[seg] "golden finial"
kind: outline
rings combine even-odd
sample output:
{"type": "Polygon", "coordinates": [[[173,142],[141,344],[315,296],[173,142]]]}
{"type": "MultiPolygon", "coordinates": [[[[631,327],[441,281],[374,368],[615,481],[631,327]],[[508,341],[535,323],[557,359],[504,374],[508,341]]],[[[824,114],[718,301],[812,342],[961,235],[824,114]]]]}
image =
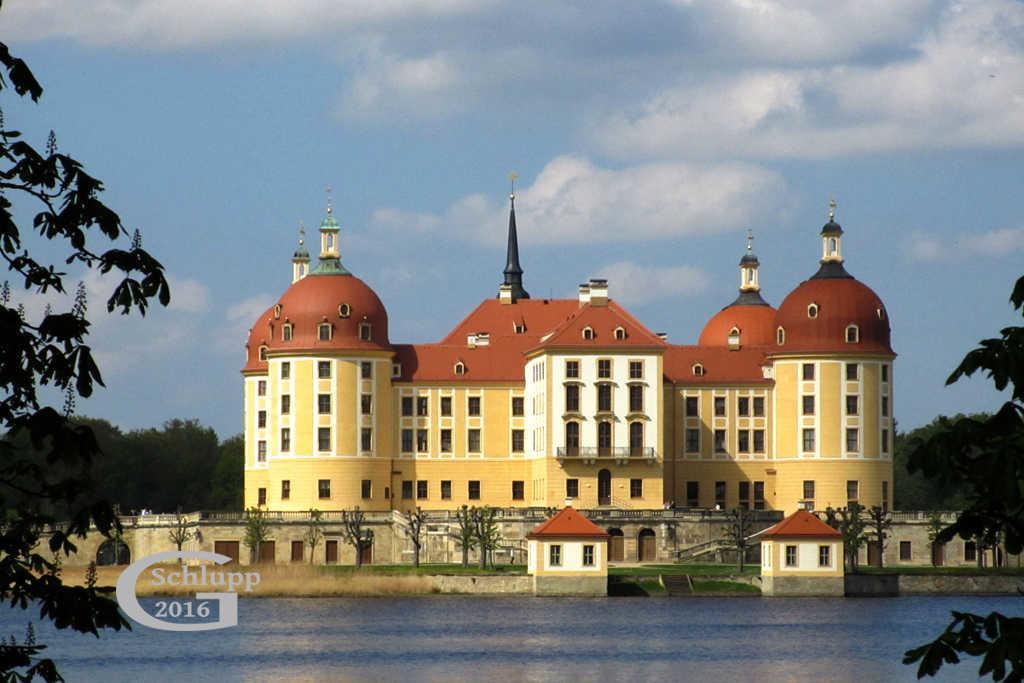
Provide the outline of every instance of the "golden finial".
{"type": "Polygon", "coordinates": [[[332,192],[332,188],[329,184],[326,188],[326,200],[327,206],[326,210],[328,215],[332,214],[333,212],[332,192]]]}
{"type": "Polygon", "coordinates": [[[835,212],[837,205],[837,203],[834,197],[830,197],[829,206],[830,207],[829,214],[829,221],[833,221],[835,216],[835,212]]]}
{"type": "Polygon", "coordinates": [[[511,171],[508,176],[510,183],[511,190],[510,191],[510,200],[515,200],[515,182],[519,176],[515,171],[511,171]]]}

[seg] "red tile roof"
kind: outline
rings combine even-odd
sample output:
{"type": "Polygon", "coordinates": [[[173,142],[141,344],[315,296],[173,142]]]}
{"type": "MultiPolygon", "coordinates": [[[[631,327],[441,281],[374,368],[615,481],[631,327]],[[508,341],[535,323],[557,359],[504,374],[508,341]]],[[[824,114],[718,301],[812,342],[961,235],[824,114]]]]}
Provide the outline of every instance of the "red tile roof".
{"type": "Polygon", "coordinates": [[[560,324],[579,308],[577,299],[522,299],[510,304],[502,304],[497,298],[484,301],[464,318],[439,344],[466,345],[467,335],[485,332],[489,334],[493,343],[497,339],[508,337],[521,342],[529,341],[530,345],[536,344],[540,337],[560,324]],[[515,324],[525,325],[525,333],[517,334],[514,329],[515,324]]]}
{"type": "Polygon", "coordinates": [[[799,538],[803,537],[810,538],[841,538],[842,534],[828,525],[810,512],[803,510],[799,510],[761,534],[763,538],[799,538]]]}
{"type": "Polygon", "coordinates": [[[547,335],[543,336],[536,348],[614,348],[618,347],[663,349],[667,347],[667,343],[652,332],[613,300],[608,300],[605,305],[586,304],[579,306],[563,321],[547,335]],[[583,339],[583,330],[589,326],[594,334],[592,339],[583,339]],[[616,339],[614,332],[620,326],[625,332],[625,339],[616,339]]]}
{"type": "Polygon", "coordinates": [[[770,384],[770,380],[764,378],[762,368],[765,363],[765,347],[743,347],[734,351],[724,347],[680,346],[668,346],[663,358],[663,373],[669,381],[683,385],[762,384],[770,384]],[[704,375],[693,374],[693,366],[698,363],[703,366],[704,375]]]}
{"type": "Polygon", "coordinates": [[[572,507],[568,506],[557,514],[535,528],[528,534],[526,538],[549,538],[554,537],[563,538],[578,537],[600,539],[607,539],[609,534],[572,507]]]}

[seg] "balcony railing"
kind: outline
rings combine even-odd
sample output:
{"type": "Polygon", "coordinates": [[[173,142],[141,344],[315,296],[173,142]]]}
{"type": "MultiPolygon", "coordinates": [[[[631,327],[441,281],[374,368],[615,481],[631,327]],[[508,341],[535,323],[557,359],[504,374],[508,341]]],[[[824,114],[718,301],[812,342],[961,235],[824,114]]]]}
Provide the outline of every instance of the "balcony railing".
{"type": "Polygon", "coordinates": [[[566,459],[593,460],[604,459],[627,460],[657,460],[657,451],[652,447],[556,447],[556,457],[560,460],[566,459]]]}

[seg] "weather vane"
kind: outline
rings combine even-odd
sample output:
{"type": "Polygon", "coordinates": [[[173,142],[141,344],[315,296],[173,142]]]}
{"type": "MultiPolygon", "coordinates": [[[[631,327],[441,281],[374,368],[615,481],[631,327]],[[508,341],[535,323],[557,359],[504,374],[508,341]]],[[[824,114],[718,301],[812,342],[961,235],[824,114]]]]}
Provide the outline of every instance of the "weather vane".
{"type": "Polygon", "coordinates": [[[299,227],[299,244],[300,246],[304,245],[305,231],[304,222],[300,220],[299,227]]]}
{"type": "Polygon", "coordinates": [[[332,188],[329,184],[326,188],[327,208],[327,214],[333,214],[332,192],[332,188]]]}
{"type": "Polygon", "coordinates": [[[747,235],[747,249],[748,253],[752,251],[752,242],[754,238],[752,230],[748,228],[747,235]]]}
{"type": "Polygon", "coordinates": [[[515,182],[519,176],[515,171],[511,171],[508,176],[510,183],[511,188],[510,195],[510,199],[515,199],[515,182]]]}
{"type": "Polygon", "coordinates": [[[834,220],[835,214],[835,210],[837,206],[837,203],[834,197],[830,197],[829,206],[830,207],[829,214],[829,219],[830,221],[834,220]]]}

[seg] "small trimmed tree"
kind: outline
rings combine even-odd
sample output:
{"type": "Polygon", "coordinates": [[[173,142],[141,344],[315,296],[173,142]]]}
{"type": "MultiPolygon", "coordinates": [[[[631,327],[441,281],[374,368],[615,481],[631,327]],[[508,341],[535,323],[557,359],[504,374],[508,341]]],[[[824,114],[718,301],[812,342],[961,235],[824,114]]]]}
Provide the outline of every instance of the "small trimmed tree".
{"type": "Polygon", "coordinates": [[[834,528],[842,534],[846,567],[847,571],[853,573],[857,572],[859,550],[865,542],[865,534],[866,524],[862,515],[863,507],[856,503],[850,503],[849,508],[835,509],[830,507],[826,509],[826,523],[834,528]]]}
{"type": "Polygon", "coordinates": [[[501,537],[496,520],[497,508],[489,507],[474,508],[475,512],[473,522],[474,538],[479,551],[479,567],[482,569],[486,568],[488,558],[493,556],[493,550],[498,547],[501,537]]]}
{"type": "Polygon", "coordinates": [[[460,546],[462,554],[462,567],[468,567],[469,561],[469,554],[476,546],[475,522],[476,514],[476,507],[471,508],[466,505],[462,505],[455,513],[457,523],[456,536],[460,546]]]}
{"type": "Polygon", "coordinates": [[[257,506],[247,508],[245,520],[245,531],[242,543],[250,550],[250,562],[254,563],[259,560],[259,555],[262,544],[270,539],[270,527],[264,510],[257,506]]]}
{"type": "Polygon", "coordinates": [[[424,513],[418,505],[414,511],[409,511],[402,514],[407,524],[403,529],[405,534],[412,544],[414,553],[413,560],[414,567],[418,568],[420,564],[420,556],[422,544],[422,531],[423,525],[428,521],[428,515],[425,511],[424,513]]]}
{"type": "Polygon", "coordinates": [[[884,566],[884,550],[888,536],[887,531],[891,526],[892,522],[890,513],[878,506],[874,506],[868,511],[867,518],[867,526],[873,538],[873,542],[878,543],[878,552],[876,556],[877,560],[875,566],[880,568],[884,566]]]}
{"type": "Polygon", "coordinates": [[[322,516],[322,512],[316,509],[310,508],[309,513],[310,519],[304,532],[303,537],[305,544],[309,546],[310,552],[310,564],[314,563],[315,549],[324,538],[322,516]]]}
{"type": "Polygon", "coordinates": [[[934,549],[936,544],[939,543],[938,538],[940,533],[945,526],[941,518],[941,513],[935,512],[929,516],[928,527],[928,537],[932,550],[932,565],[936,567],[934,549]]]}
{"type": "Polygon", "coordinates": [[[749,543],[749,537],[753,522],[753,516],[748,510],[741,508],[736,508],[727,514],[727,523],[723,531],[723,538],[737,553],[737,565],[739,572],[743,571],[745,563],[745,558],[749,543]]]}
{"type": "MultiPolygon", "coordinates": [[[[182,512],[180,506],[175,513],[175,519],[168,533],[169,539],[175,546],[177,551],[181,551],[183,546],[192,536],[188,519],[182,512]]],[[[179,557],[179,562],[183,561],[179,557]]]]}
{"type": "Polygon", "coordinates": [[[363,563],[363,554],[362,552],[368,541],[368,534],[366,529],[364,529],[365,515],[357,505],[352,511],[342,511],[342,519],[344,539],[355,549],[355,564],[357,568],[361,568],[363,563]]]}

